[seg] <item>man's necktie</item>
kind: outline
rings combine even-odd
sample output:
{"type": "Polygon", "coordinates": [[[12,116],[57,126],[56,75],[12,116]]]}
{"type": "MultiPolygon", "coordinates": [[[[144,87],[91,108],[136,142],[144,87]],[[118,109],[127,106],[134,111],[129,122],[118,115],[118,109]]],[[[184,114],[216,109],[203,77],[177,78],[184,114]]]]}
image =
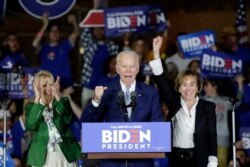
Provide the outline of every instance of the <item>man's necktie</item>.
{"type": "Polygon", "coordinates": [[[125,101],[126,105],[129,105],[131,101],[130,93],[129,88],[130,87],[127,87],[125,93],[125,101]]]}
{"type": "MultiPolygon", "coordinates": [[[[126,106],[130,105],[131,99],[130,90],[129,92],[129,87],[127,87],[125,92],[125,96],[124,99],[125,97],[125,102],[126,106]]],[[[127,115],[127,119],[129,120],[131,116],[131,107],[126,107],[127,115]]]]}

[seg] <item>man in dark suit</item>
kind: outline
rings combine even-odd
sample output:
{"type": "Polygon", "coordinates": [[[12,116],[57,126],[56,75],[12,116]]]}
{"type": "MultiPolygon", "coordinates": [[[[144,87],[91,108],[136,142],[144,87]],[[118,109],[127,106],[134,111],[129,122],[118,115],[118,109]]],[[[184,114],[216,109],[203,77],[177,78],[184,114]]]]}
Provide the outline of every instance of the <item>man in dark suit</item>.
{"type": "MultiPolygon", "coordinates": [[[[135,52],[131,51],[123,51],[118,54],[116,61],[116,69],[119,77],[113,80],[109,85],[105,86],[99,86],[95,87],[95,91],[93,99],[88,104],[83,112],[81,116],[81,121],[84,122],[152,122],[163,121],[163,118],[157,90],[153,87],[140,82],[136,82],[135,79],[139,71],[139,56],[135,52]],[[131,93],[131,102],[126,102],[126,92],[131,93]],[[125,100],[120,99],[120,95],[124,92],[125,96],[125,100]]],[[[111,159],[109,160],[103,160],[99,163],[101,167],[123,167],[127,166],[132,167],[153,167],[153,159],[117,159],[115,160],[111,159]]]]}

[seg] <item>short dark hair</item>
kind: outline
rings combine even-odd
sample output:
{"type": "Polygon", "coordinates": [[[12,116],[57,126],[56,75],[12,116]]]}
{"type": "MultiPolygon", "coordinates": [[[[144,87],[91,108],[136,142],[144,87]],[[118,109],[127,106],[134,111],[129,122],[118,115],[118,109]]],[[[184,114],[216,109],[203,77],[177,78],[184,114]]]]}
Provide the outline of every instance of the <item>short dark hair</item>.
{"type": "Polygon", "coordinates": [[[179,74],[176,79],[175,82],[175,89],[178,93],[179,92],[179,88],[184,78],[184,77],[189,76],[194,76],[197,80],[198,91],[197,93],[201,92],[201,91],[203,87],[203,80],[198,72],[189,68],[188,68],[184,70],[180,73],[179,74]]]}
{"type": "Polygon", "coordinates": [[[18,35],[14,32],[10,32],[6,33],[3,37],[3,40],[5,40],[10,36],[12,35],[15,36],[18,40],[17,36],[18,35]]]}
{"type": "Polygon", "coordinates": [[[47,34],[48,33],[51,31],[52,27],[57,26],[60,32],[61,32],[62,28],[61,30],[61,24],[58,22],[57,22],[53,21],[55,22],[50,22],[46,30],[47,30],[47,34]]]}

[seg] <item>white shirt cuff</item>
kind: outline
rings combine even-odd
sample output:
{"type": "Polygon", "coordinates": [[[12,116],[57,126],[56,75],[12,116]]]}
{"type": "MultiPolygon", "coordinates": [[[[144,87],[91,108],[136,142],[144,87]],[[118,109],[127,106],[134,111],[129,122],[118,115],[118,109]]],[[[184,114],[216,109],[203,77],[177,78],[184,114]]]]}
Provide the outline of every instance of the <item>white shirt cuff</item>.
{"type": "Polygon", "coordinates": [[[215,156],[209,156],[208,159],[208,163],[207,167],[217,167],[218,165],[218,158],[215,156]]]}
{"type": "Polygon", "coordinates": [[[92,103],[94,107],[98,107],[100,103],[95,102],[92,98],[92,103]]]}
{"type": "Polygon", "coordinates": [[[152,69],[153,74],[155,75],[159,75],[163,73],[163,69],[161,59],[159,58],[154,60],[153,60],[149,62],[150,65],[152,69]]]}

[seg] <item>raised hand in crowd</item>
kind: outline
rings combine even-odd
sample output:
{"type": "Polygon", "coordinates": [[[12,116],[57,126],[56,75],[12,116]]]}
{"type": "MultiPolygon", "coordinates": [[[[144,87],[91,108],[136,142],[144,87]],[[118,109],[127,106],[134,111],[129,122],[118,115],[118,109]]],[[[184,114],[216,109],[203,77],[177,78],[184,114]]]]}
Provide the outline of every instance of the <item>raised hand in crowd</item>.
{"type": "Polygon", "coordinates": [[[82,112],[82,108],[76,104],[74,100],[72,99],[71,94],[73,94],[74,90],[72,86],[69,87],[63,90],[62,95],[62,97],[68,97],[68,99],[69,99],[72,110],[77,118],[80,119],[82,112]]]}
{"type": "Polygon", "coordinates": [[[44,33],[46,30],[48,26],[49,22],[48,18],[49,14],[48,12],[44,12],[42,18],[41,17],[42,21],[42,26],[41,28],[37,33],[34,40],[33,41],[32,46],[36,48],[40,47],[39,46],[39,44],[40,42],[43,37],[44,33]]]}
{"type": "Polygon", "coordinates": [[[72,44],[74,44],[76,42],[77,38],[78,37],[80,32],[79,31],[79,30],[76,17],[74,14],[69,14],[67,17],[67,19],[68,23],[72,24],[73,28],[73,32],[70,34],[69,39],[72,44]]]}
{"type": "Polygon", "coordinates": [[[241,74],[237,74],[235,77],[235,80],[238,86],[237,95],[238,100],[241,101],[242,99],[244,86],[244,82],[246,78],[241,74]]]}
{"type": "Polygon", "coordinates": [[[157,37],[153,39],[153,47],[154,59],[156,59],[160,58],[160,51],[163,41],[163,37],[159,36],[157,36],[157,37]]]}

